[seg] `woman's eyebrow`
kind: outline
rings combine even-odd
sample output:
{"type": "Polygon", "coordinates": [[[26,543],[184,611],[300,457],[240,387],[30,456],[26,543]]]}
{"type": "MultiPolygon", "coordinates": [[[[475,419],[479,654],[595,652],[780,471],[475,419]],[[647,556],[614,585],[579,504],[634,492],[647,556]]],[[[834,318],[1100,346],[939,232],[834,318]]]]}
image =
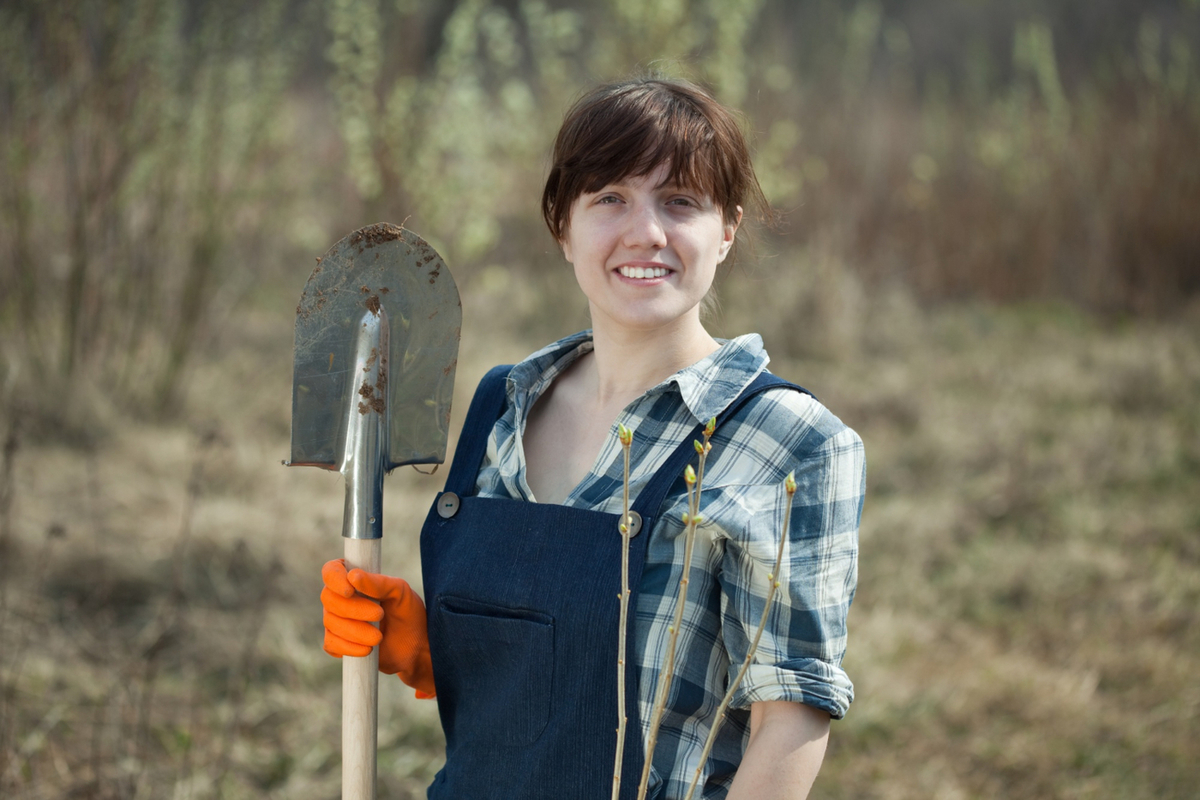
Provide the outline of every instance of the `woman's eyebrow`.
{"type": "Polygon", "coordinates": [[[704,194],[698,187],[682,184],[668,177],[668,178],[655,187],[656,190],[660,190],[686,192],[704,194]]]}
{"type": "Polygon", "coordinates": [[[696,185],[686,185],[670,181],[666,181],[655,188],[655,191],[671,194],[675,193],[680,194],[688,195],[701,202],[712,202],[713,198],[706,190],[696,185]]]}

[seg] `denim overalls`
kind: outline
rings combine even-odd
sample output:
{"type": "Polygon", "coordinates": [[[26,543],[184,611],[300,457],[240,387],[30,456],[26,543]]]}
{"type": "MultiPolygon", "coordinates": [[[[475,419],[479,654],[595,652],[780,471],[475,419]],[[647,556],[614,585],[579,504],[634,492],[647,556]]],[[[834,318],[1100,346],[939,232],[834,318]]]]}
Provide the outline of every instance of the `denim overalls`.
{"type": "MultiPolygon", "coordinates": [[[[445,486],[430,511],[421,533],[421,552],[430,644],[441,720],[446,740],[446,764],[427,791],[429,800],[608,800],[611,796],[618,709],[616,679],[621,550],[618,515],[557,505],[472,496],[490,432],[505,407],[508,366],[494,368],[484,377],[472,401],[445,486]]],[[[665,462],[631,506],[643,522],[630,543],[630,618],[632,622],[649,537],[657,511],[670,490],[684,492],[682,474],[694,452],[692,439],[700,437],[699,428],[665,462]]],[[[644,761],[642,728],[638,711],[638,669],[627,661],[625,707],[628,720],[620,798],[634,798],[644,761]]],[[[777,385],[797,388],[764,371],[718,419],[719,424],[754,394],[777,385]]],[[[626,653],[633,653],[633,624],[629,626],[626,653]]]]}

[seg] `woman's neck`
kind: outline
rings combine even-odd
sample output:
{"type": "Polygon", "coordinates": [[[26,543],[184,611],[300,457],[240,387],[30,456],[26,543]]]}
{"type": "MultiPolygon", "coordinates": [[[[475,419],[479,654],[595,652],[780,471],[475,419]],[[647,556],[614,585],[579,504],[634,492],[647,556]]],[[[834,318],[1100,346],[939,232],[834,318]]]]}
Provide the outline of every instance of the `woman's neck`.
{"type": "Polygon", "coordinates": [[[709,335],[696,314],[686,316],[663,328],[633,330],[623,326],[604,325],[602,321],[594,319],[593,335],[594,347],[594,373],[596,401],[603,406],[616,401],[622,406],[678,371],[701,360],[719,348],[719,344],[709,335]]]}

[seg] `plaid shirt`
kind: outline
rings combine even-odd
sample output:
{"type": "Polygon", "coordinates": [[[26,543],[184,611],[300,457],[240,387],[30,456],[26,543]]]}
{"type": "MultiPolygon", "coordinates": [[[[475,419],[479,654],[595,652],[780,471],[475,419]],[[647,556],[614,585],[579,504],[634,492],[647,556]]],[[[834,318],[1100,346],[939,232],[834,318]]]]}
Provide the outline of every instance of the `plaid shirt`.
{"type": "MultiPolygon", "coordinates": [[[[762,614],[783,522],[784,476],[794,470],[797,487],[774,606],[749,670],[738,690],[704,771],[703,798],[725,798],[748,739],[749,705],[756,701],[785,700],[808,704],[841,719],[853,698],[853,685],[840,667],[846,646],[846,618],[857,578],[857,535],[865,488],[864,450],[859,437],[812,397],[783,387],[763,392],[715,432],[703,479],[701,513],[689,577],[689,589],[677,648],[676,673],[654,755],[650,797],[658,782],[666,782],[664,798],[681,798],[692,778],[718,704],[741,666],[762,614]]],[[[564,501],[564,505],[617,514],[622,512],[623,455],[616,433],[618,422],[634,431],[630,465],[630,503],[685,437],[729,405],[769,362],[760,338],[752,333],[727,342],[707,358],[675,374],[623,409],[589,474],[564,501]]],[[[686,494],[669,495],[654,523],[636,605],[633,662],[640,667],[639,708],[644,740],[648,735],[659,670],[663,662],[682,572],[686,494]]],[[[493,428],[476,486],[479,495],[531,501],[520,436],[533,403],[559,374],[593,346],[589,330],[549,345],[514,367],[508,379],[508,407],[493,428]]]]}

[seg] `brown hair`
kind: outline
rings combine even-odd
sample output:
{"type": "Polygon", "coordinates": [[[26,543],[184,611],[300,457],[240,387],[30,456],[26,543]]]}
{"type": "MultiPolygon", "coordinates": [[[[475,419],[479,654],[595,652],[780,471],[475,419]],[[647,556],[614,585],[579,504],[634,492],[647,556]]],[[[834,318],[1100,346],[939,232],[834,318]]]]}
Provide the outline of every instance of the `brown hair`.
{"type": "Polygon", "coordinates": [[[639,78],[597,87],[580,98],[567,113],[554,144],[552,165],[542,196],[542,215],[556,241],[566,238],[572,203],[584,193],[595,192],[623,178],[645,176],[664,163],[670,164],[669,182],[701,191],[722,210],[726,223],[737,222],[738,206],[758,207],[759,215],[770,221],[773,216],[756,178],[746,142],[734,114],[700,88],[689,82],[654,78],[639,78]]]}

